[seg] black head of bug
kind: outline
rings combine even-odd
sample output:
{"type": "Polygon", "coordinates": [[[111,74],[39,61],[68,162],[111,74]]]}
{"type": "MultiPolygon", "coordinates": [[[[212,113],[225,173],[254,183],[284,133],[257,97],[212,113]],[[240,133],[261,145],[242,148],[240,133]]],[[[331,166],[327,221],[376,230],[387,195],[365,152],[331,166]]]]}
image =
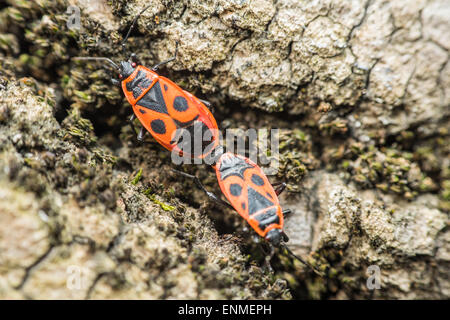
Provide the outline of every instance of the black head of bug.
{"type": "Polygon", "coordinates": [[[281,229],[273,229],[269,231],[266,236],[265,239],[269,242],[274,246],[276,247],[280,246],[281,241],[283,238],[281,229]]]}
{"type": "Polygon", "coordinates": [[[121,61],[120,64],[120,73],[119,78],[121,79],[125,79],[131,75],[134,71],[135,70],[132,63],[131,63],[127,61],[121,61]]]}

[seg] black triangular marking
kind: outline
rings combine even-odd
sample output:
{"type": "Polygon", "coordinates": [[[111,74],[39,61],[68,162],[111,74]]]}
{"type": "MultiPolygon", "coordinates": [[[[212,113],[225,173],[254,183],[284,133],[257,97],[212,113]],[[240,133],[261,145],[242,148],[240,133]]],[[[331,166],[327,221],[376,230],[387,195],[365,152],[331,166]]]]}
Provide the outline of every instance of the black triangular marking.
{"type": "Polygon", "coordinates": [[[249,211],[249,215],[251,215],[254,213],[274,205],[275,204],[254,189],[250,187],[248,187],[248,195],[249,211]]]}
{"type": "Polygon", "coordinates": [[[160,113],[168,114],[167,108],[164,100],[160,85],[158,80],[154,85],[137,103],[137,105],[147,108],[160,113]]]}

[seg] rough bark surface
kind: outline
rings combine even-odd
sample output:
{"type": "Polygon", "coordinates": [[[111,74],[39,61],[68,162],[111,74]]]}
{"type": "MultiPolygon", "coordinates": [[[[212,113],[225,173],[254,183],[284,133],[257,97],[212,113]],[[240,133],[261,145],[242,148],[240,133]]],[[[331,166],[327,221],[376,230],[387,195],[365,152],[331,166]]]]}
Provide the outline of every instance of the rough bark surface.
{"type": "MultiPolygon", "coordinates": [[[[282,298],[361,298],[450,298],[450,138],[450,19],[449,1],[235,0],[179,0],[9,1],[0,5],[0,298],[132,298],[141,299],[282,298]],[[287,180],[289,192],[280,198],[283,206],[294,211],[285,224],[291,248],[327,275],[321,278],[279,250],[273,261],[274,275],[263,268],[264,252],[238,215],[208,203],[204,195],[193,188],[193,183],[171,173],[171,156],[150,138],[140,145],[124,119],[132,112],[119,90],[109,84],[110,72],[99,63],[70,60],[75,56],[106,56],[118,62],[128,57],[119,46],[135,15],[149,3],[126,46],[150,66],[170,57],[179,41],[179,58],[160,71],[189,92],[212,101],[220,128],[280,128],[280,170],[274,180],[287,180]],[[69,8],[80,8],[80,28],[71,26],[69,8]],[[373,271],[380,282],[380,289],[373,289],[373,271]]],[[[201,166],[185,166],[187,171],[197,174],[211,190],[219,191],[213,171],[201,166]]]]}

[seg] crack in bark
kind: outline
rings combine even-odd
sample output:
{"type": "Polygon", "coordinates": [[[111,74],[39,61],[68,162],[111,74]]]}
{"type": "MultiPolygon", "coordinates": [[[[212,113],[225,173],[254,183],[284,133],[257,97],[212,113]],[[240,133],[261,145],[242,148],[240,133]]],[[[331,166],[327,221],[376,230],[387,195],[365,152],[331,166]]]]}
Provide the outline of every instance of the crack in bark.
{"type": "Polygon", "coordinates": [[[415,74],[417,65],[414,65],[414,67],[405,84],[403,95],[400,98],[401,104],[404,104],[405,100],[405,98],[408,92],[408,88],[411,80],[415,74]]]}
{"type": "Polygon", "coordinates": [[[367,17],[368,9],[372,1],[373,0],[367,0],[364,6],[364,10],[363,15],[359,22],[352,27],[347,37],[347,43],[351,44],[351,39],[353,35],[353,32],[361,26],[367,17]]]}
{"type": "Polygon", "coordinates": [[[265,32],[268,33],[269,28],[272,23],[277,16],[279,11],[278,0],[273,0],[273,5],[275,9],[275,13],[274,14],[268,23],[266,24],[265,28],[265,32]]]}
{"type": "Polygon", "coordinates": [[[23,287],[29,278],[32,271],[39,265],[44,261],[54,248],[58,247],[56,246],[50,246],[47,251],[34,262],[29,266],[25,269],[25,274],[20,283],[20,284],[15,287],[16,290],[22,290],[23,287]]]}
{"type": "Polygon", "coordinates": [[[450,60],[450,54],[447,54],[447,60],[444,62],[439,70],[438,76],[437,79],[437,85],[441,90],[442,94],[441,99],[441,106],[444,106],[445,104],[446,92],[443,82],[442,84],[442,73],[445,69],[450,60]]]}

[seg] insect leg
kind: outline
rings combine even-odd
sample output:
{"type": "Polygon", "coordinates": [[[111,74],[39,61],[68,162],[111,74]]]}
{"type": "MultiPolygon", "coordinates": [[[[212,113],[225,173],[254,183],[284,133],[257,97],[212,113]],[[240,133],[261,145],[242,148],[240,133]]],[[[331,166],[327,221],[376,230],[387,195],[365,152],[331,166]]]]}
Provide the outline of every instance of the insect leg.
{"type": "Polygon", "coordinates": [[[292,215],[292,213],[291,209],[286,209],[282,211],[283,216],[284,218],[288,217],[291,213],[292,215]]]}
{"type": "Polygon", "coordinates": [[[200,189],[206,193],[209,198],[213,201],[221,204],[225,206],[234,210],[234,209],[230,204],[211,192],[206,189],[198,178],[198,177],[186,173],[178,170],[172,169],[172,171],[189,178],[193,179],[196,184],[200,189]]]}
{"type": "Polygon", "coordinates": [[[215,113],[215,110],[211,103],[209,101],[201,99],[198,99],[204,104],[205,104],[208,109],[213,113],[215,113]]]}
{"type": "Polygon", "coordinates": [[[120,81],[116,79],[112,78],[111,79],[111,83],[115,86],[120,87],[120,81]]]}
{"type": "Polygon", "coordinates": [[[266,254],[265,259],[265,267],[270,271],[268,272],[273,273],[274,271],[270,263],[271,260],[273,256],[275,251],[273,246],[270,244],[269,243],[270,250],[268,254],[266,254]]]}
{"type": "Polygon", "coordinates": [[[155,71],[162,65],[166,64],[176,59],[178,50],[178,42],[176,42],[176,45],[175,52],[174,56],[166,60],[159,63],[152,67],[152,70],[155,71]]]}
{"type": "Polygon", "coordinates": [[[275,190],[276,195],[279,196],[285,189],[287,185],[285,182],[280,182],[272,184],[273,187],[276,187],[275,190]]]}
{"type": "Polygon", "coordinates": [[[132,129],[136,136],[138,135],[138,134],[135,128],[134,123],[133,123],[136,118],[136,116],[134,113],[130,116],[129,121],[129,123],[132,129]]]}
{"type": "Polygon", "coordinates": [[[283,245],[280,246],[283,248],[293,257],[315,272],[316,274],[322,277],[326,276],[325,275],[324,273],[313,266],[309,263],[307,262],[299,256],[295,255],[292,251],[288,246],[283,244],[283,245]]]}
{"type": "Polygon", "coordinates": [[[130,55],[130,59],[133,63],[134,61],[137,65],[141,65],[142,64],[140,60],[135,53],[133,53],[130,55]]]}
{"type": "Polygon", "coordinates": [[[209,108],[213,107],[212,106],[212,105],[209,101],[201,99],[198,99],[203,103],[209,108]]]}
{"type": "Polygon", "coordinates": [[[281,232],[283,239],[284,242],[288,242],[289,240],[289,238],[283,230],[282,233],[281,232]]]}
{"type": "Polygon", "coordinates": [[[143,141],[145,136],[147,132],[145,128],[143,127],[142,126],[138,135],[137,138],[141,143],[143,141]]]}
{"type": "Polygon", "coordinates": [[[124,39],[121,44],[121,46],[124,53],[125,51],[125,44],[127,41],[135,24],[140,16],[149,8],[153,5],[149,5],[143,9],[134,19],[124,39]]]}

